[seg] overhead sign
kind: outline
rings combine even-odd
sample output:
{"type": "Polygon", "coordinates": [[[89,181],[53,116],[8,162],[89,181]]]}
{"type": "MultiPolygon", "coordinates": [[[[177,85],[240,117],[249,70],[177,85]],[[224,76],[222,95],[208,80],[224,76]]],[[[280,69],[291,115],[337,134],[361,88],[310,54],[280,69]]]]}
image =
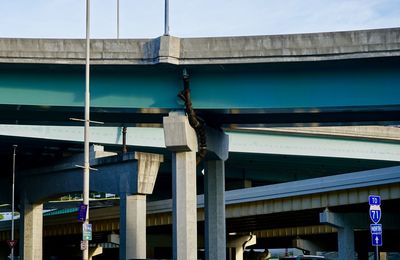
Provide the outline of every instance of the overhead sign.
{"type": "Polygon", "coordinates": [[[88,205],[81,203],[79,207],[78,214],[78,220],[82,222],[86,221],[87,211],[87,209],[88,205]]]}
{"type": "Polygon", "coordinates": [[[382,234],[372,234],[372,246],[382,246],[382,234]]]}
{"type": "Polygon", "coordinates": [[[16,240],[7,240],[7,243],[10,248],[10,249],[14,248],[17,242],[16,240]]]}
{"type": "Polygon", "coordinates": [[[90,224],[84,223],[82,226],[83,230],[82,235],[83,233],[83,238],[81,239],[85,241],[89,240],[92,240],[92,224],[90,224]]]}
{"type": "Polygon", "coordinates": [[[380,206],[381,204],[381,200],[380,196],[374,195],[370,195],[369,198],[369,205],[375,205],[380,206]]]}
{"type": "Polygon", "coordinates": [[[370,228],[371,234],[382,234],[382,225],[380,224],[370,224],[370,228]]]}

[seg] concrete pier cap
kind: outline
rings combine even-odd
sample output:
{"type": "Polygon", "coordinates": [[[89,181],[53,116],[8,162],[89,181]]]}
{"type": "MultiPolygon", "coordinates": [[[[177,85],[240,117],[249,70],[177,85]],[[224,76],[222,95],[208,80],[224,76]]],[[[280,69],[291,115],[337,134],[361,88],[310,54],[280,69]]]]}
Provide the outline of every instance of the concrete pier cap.
{"type": "Polygon", "coordinates": [[[166,147],[170,150],[174,152],[181,152],[196,151],[196,153],[198,149],[197,140],[196,134],[194,130],[190,125],[186,116],[183,111],[173,111],[175,112],[170,112],[168,117],[163,117],[163,122],[165,142],[166,147]]]}
{"type": "Polygon", "coordinates": [[[135,152],[135,158],[138,162],[137,177],[137,186],[138,184],[137,193],[140,194],[152,194],[157,176],[160,164],[164,160],[163,155],[150,153],[139,152],[135,152]]]}

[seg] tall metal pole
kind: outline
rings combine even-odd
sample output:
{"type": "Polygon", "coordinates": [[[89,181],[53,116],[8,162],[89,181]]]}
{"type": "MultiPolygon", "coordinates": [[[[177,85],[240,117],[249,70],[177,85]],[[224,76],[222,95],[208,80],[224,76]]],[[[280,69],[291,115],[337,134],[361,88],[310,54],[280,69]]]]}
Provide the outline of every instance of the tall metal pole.
{"type": "Polygon", "coordinates": [[[165,0],[165,15],[164,19],[165,17],[164,26],[164,35],[167,36],[169,35],[169,0],[165,0]]]}
{"type": "MultiPolygon", "coordinates": [[[[16,155],[16,151],[17,145],[13,145],[13,168],[12,187],[12,209],[11,224],[12,222],[11,229],[11,241],[14,241],[14,220],[15,204],[14,200],[15,194],[15,167],[16,155]]],[[[11,250],[11,260],[14,260],[14,247],[12,247],[11,250]]]]}
{"type": "MultiPolygon", "coordinates": [[[[85,103],[85,111],[84,134],[84,163],[83,186],[83,203],[87,206],[86,219],[84,225],[89,224],[89,176],[90,172],[89,157],[89,139],[90,117],[90,0],[86,0],[86,66],[85,68],[86,72],[85,103]]],[[[83,251],[83,260],[88,260],[89,256],[89,244],[87,240],[85,240],[86,245],[83,251]]]]}
{"type": "Polygon", "coordinates": [[[117,0],[117,39],[119,39],[119,23],[120,17],[119,13],[120,9],[119,0],[117,0]]]}

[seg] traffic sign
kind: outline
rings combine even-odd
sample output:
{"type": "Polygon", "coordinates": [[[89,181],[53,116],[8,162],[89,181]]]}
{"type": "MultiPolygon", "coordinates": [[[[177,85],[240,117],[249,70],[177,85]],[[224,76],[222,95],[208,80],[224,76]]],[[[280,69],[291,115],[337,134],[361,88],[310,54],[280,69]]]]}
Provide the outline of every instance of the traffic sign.
{"type": "Polygon", "coordinates": [[[382,246],[382,234],[372,234],[372,246],[382,246]]]}
{"type": "Polygon", "coordinates": [[[78,214],[78,220],[82,222],[84,222],[86,219],[87,213],[87,209],[88,205],[81,203],[79,207],[78,214]]]}
{"type": "Polygon", "coordinates": [[[370,224],[370,230],[371,234],[382,234],[382,225],[380,224],[370,224]]]}
{"type": "Polygon", "coordinates": [[[88,249],[88,241],[86,240],[82,240],[80,244],[80,249],[83,251],[88,249]]]}
{"type": "Polygon", "coordinates": [[[16,240],[7,240],[7,243],[10,248],[10,249],[14,248],[17,242],[16,240]]]}
{"type": "Polygon", "coordinates": [[[369,198],[369,205],[378,205],[378,207],[381,203],[381,199],[380,196],[376,195],[370,195],[369,198]]]}
{"type": "Polygon", "coordinates": [[[83,239],[81,240],[92,240],[92,225],[90,224],[85,223],[82,225],[83,229],[83,239]]]}
{"type": "Polygon", "coordinates": [[[382,213],[381,215],[381,210],[379,205],[371,205],[369,211],[370,219],[376,224],[380,221],[381,217],[382,213]]]}

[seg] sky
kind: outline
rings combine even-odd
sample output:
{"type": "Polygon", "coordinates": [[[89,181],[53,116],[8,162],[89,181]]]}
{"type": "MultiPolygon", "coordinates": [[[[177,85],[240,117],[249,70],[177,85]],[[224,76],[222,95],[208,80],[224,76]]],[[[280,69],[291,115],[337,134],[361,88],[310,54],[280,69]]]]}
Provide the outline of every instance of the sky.
{"type": "MultiPolygon", "coordinates": [[[[381,28],[400,27],[400,0],[170,0],[170,34],[179,37],[200,37],[283,34],[316,32],[339,31],[381,28]]],[[[1,0],[0,5],[0,38],[85,38],[85,0],[1,0]]],[[[164,0],[120,0],[120,38],[154,38],[164,34],[164,0]]],[[[116,0],[91,0],[91,38],[116,38],[116,0]]]]}

